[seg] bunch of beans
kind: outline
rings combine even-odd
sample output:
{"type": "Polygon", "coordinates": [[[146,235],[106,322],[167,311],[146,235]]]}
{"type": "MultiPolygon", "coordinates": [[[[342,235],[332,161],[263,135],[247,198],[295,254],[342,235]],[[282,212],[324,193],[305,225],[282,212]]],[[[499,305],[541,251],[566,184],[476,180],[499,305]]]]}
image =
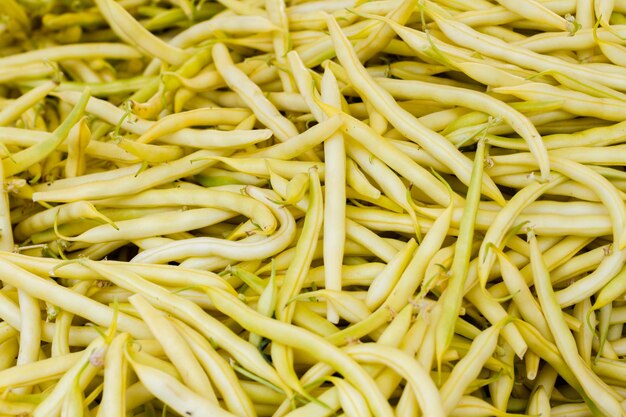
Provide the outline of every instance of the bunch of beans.
{"type": "Polygon", "coordinates": [[[203,417],[261,417],[626,416],[626,40],[626,0],[0,0],[0,416],[28,417],[203,417]]]}

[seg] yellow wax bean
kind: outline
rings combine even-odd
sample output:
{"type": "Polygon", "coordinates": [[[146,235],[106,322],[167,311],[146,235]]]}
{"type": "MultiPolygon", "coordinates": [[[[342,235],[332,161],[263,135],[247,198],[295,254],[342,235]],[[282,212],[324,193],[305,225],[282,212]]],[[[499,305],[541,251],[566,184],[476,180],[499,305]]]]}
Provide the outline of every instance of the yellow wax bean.
{"type": "Polygon", "coordinates": [[[150,56],[156,57],[171,64],[179,65],[186,61],[188,57],[188,53],[164,42],[157,37],[153,35],[138,22],[123,7],[113,0],[96,0],[96,5],[115,33],[126,42],[131,44],[150,56]]]}
{"type": "MultiPolygon", "coordinates": [[[[0,263],[0,268],[8,275],[12,277],[4,280],[5,283],[9,283],[17,287],[26,289],[27,293],[34,297],[47,301],[63,309],[92,320],[96,323],[107,327],[113,323],[114,313],[112,309],[108,307],[95,302],[88,298],[50,281],[39,277],[14,265],[3,259],[0,263]]],[[[147,329],[142,322],[130,316],[119,314],[117,318],[119,327],[138,337],[147,337],[147,329]]]]}
{"type": "Polygon", "coordinates": [[[251,114],[248,110],[243,109],[200,108],[184,112],[176,113],[164,117],[156,122],[135,141],[142,143],[148,143],[161,136],[173,133],[181,128],[197,125],[237,124],[251,114]]]}
{"type": "Polygon", "coordinates": [[[40,402],[32,413],[33,416],[42,417],[52,415],[57,415],[63,404],[63,400],[67,390],[74,384],[78,384],[83,391],[89,382],[94,378],[102,366],[105,355],[110,341],[100,337],[90,344],[84,351],[80,352],[78,359],[61,378],[44,400],[40,402]]]}
{"type": "Polygon", "coordinates": [[[54,81],[49,81],[27,92],[14,101],[11,105],[6,107],[0,111],[0,126],[6,126],[10,124],[20,117],[24,112],[36,104],[57,87],[58,83],[54,81]]]}
{"type": "Polygon", "coordinates": [[[272,233],[276,226],[276,220],[269,208],[257,200],[248,196],[224,190],[197,188],[191,189],[174,188],[163,190],[149,190],[130,196],[99,200],[96,204],[111,207],[142,207],[179,205],[217,208],[236,211],[251,218],[256,225],[265,233],[272,233]]]}
{"type": "Polygon", "coordinates": [[[617,121],[623,121],[626,110],[621,100],[612,98],[598,97],[593,97],[585,93],[567,90],[542,83],[527,83],[508,87],[497,87],[493,91],[503,94],[510,94],[528,100],[562,100],[562,109],[573,114],[591,116],[606,120],[617,121]]]}
{"type": "MultiPolygon", "coordinates": [[[[253,405],[249,393],[246,389],[246,381],[238,379],[235,372],[225,359],[216,351],[208,341],[188,326],[183,323],[178,321],[174,321],[175,326],[180,333],[185,336],[187,342],[205,371],[215,383],[216,389],[220,392],[227,407],[233,414],[254,417],[253,405]]],[[[270,392],[274,395],[284,395],[276,392],[270,389],[270,392]]]]}
{"type": "MultiPolygon", "coordinates": [[[[159,140],[167,143],[185,145],[208,149],[239,146],[265,140],[271,137],[272,131],[265,129],[224,131],[215,129],[202,129],[182,128],[170,134],[160,137],[159,140]]],[[[91,97],[87,103],[86,112],[92,114],[113,125],[120,124],[120,128],[139,135],[148,131],[156,123],[147,120],[128,117],[123,110],[104,100],[91,97]]],[[[74,104],[78,102],[81,93],[67,91],[53,93],[64,101],[74,104]]]]}
{"type": "Polygon", "coordinates": [[[73,58],[85,59],[101,57],[120,59],[132,59],[141,57],[140,53],[137,49],[123,44],[115,43],[92,43],[88,45],[82,44],[73,44],[56,46],[43,49],[39,49],[7,56],[0,58],[0,68],[7,68],[11,66],[17,66],[25,64],[38,63],[42,61],[56,61],[73,58]]]}
{"type": "Polygon", "coordinates": [[[474,49],[480,53],[490,57],[498,58],[519,66],[540,71],[556,69],[575,77],[580,77],[581,80],[588,79],[619,90],[624,88],[624,83],[619,78],[624,76],[618,74],[621,69],[614,73],[610,73],[586,67],[581,67],[554,57],[546,56],[529,51],[524,48],[513,46],[495,38],[481,34],[468,26],[451,19],[447,12],[434,4],[429,2],[426,7],[427,12],[431,15],[445,35],[459,45],[474,49]]]}
{"type": "Polygon", "coordinates": [[[82,260],[80,261],[90,269],[119,286],[137,293],[141,294],[150,301],[158,300],[158,306],[165,311],[172,313],[188,322],[205,336],[210,338],[232,354],[235,359],[248,369],[274,385],[289,392],[277,375],[272,367],[265,362],[256,348],[241,339],[222,323],[213,317],[207,314],[196,304],[172,293],[164,288],[147,281],[139,275],[124,269],[119,266],[105,265],[92,261],[82,260]]]}
{"type": "Polygon", "coordinates": [[[538,248],[535,238],[532,234],[530,238],[531,252],[531,263],[534,281],[539,301],[546,314],[551,319],[547,321],[556,343],[565,361],[572,369],[585,392],[598,408],[605,414],[619,416],[624,414],[617,399],[617,395],[592,372],[582,360],[578,354],[574,340],[562,317],[561,309],[551,288],[549,274],[538,248]]]}
{"type": "MultiPolygon", "coordinates": [[[[439,135],[432,131],[423,127],[413,116],[398,106],[395,100],[387,93],[375,84],[363,69],[343,33],[334,19],[329,18],[328,23],[337,55],[341,63],[346,69],[355,88],[365,97],[370,100],[373,106],[391,122],[394,126],[402,131],[404,135],[413,140],[452,170],[464,183],[468,183],[471,171],[471,162],[447,141],[440,139],[439,135]]],[[[486,195],[497,201],[501,201],[501,194],[490,180],[484,179],[484,191],[486,195]]]]}
{"type": "Polygon", "coordinates": [[[325,141],[333,135],[342,124],[342,119],[338,116],[333,116],[323,121],[302,133],[292,137],[287,141],[249,153],[242,155],[242,157],[263,158],[271,158],[289,160],[299,155],[325,141]]]}
{"type": "Polygon", "coordinates": [[[307,350],[321,361],[331,364],[336,369],[353,385],[359,390],[368,394],[366,399],[375,416],[389,416],[393,414],[389,405],[377,389],[372,378],[345,353],[318,336],[309,333],[291,325],[264,317],[247,307],[237,299],[218,290],[207,288],[207,292],[221,311],[228,312],[249,330],[291,347],[307,350]]]}
{"type": "Polygon", "coordinates": [[[258,86],[251,81],[243,72],[234,66],[227,49],[223,44],[219,43],[213,46],[213,58],[218,70],[226,82],[233,90],[237,92],[240,96],[253,111],[259,120],[271,129],[279,140],[285,141],[298,134],[297,130],[293,124],[278,112],[278,111],[265,97],[258,86]]]}
{"type": "Polygon", "coordinates": [[[499,100],[493,99],[486,94],[453,87],[434,85],[430,83],[417,81],[407,81],[384,79],[374,79],[377,83],[396,98],[427,98],[448,104],[458,105],[478,110],[496,117],[500,117],[507,123],[521,136],[527,141],[529,148],[537,159],[543,178],[547,178],[550,168],[547,152],[535,127],[525,116],[499,100]]]}
{"type": "Polygon", "coordinates": [[[198,256],[217,255],[240,260],[262,259],[274,255],[287,247],[295,235],[295,221],[291,214],[284,208],[279,208],[268,200],[260,191],[251,187],[247,187],[248,194],[266,204],[280,220],[281,226],[274,234],[267,238],[257,242],[245,242],[231,241],[209,237],[199,237],[177,241],[144,251],[133,258],[132,262],[157,263],[163,263],[173,259],[183,259],[198,256]]]}
{"type": "Polygon", "coordinates": [[[205,168],[215,163],[213,160],[209,160],[205,158],[215,156],[215,152],[201,150],[172,162],[155,166],[139,173],[134,172],[111,179],[106,178],[87,183],[80,183],[60,190],[36,192],[33,196],[34,201],[67,202],[71,202],[83,199],[100,199],[136,193],[151,188],[156,185],[169,183],[174,180],[201,172],[205,168]]]}
{"type": "Polygon", "coordinates": [[[103,395],[98,410],[97,417],[104,417],[115,416],[126,411],[126,400],[125,395],[127,380],[126,374],[127,364],[124,354],[127,345],[130,341],[128,333],[121,333],[113,339],[106,354],[105,361],[103,395]]]}
{"type": "Polygon", "coordinates": [[[223,15],[206,21],[197,23],[178,34],[169,42],[172,45],[185,48],[198,43],[212,36],[215,32],[234,33],[238,34],[247,33],[252,34],[276,31],[280,28],[274,24],[264,16],[256,16],[252,15],[248,16],[243,15],[239,16],[235,15],[227,16],[223,15]]]}
{"type": "Polygon", "coordinates": [[[129,361],[140,380],[144,385],[152,394],[181,415],[206,415],[208,414],[220,417],[232,417],[234,415],[192,391],[172,376],[154,367],[142,364],[132,358],[132,354],[127,353],[127,357],[129,361]]]}
{"type": "Polygon", "coordinates": [[[208,377],[204,372],[196,360],[190,347],[176,330],[171,322],[148,302],[145,298],[138,294],[129,297],[130,302],[147,324],[151,332],[159,342],[163,348],[167,356],[181,375],[182,382],[197,394],[203,397],[210,403],[217,404],[217,398],[214,393],[208,377]]]}

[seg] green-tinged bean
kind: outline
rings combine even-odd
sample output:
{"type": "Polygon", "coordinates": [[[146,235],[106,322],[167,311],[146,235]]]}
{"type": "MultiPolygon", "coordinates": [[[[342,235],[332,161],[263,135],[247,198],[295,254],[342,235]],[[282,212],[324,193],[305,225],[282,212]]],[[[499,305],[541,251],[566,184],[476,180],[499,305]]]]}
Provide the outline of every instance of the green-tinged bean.
{"type": "Polygon", "coordinates": [[[79,121],[83,114],[90,96],[88,88],[83,93],[73,110],[58,128],[53,133],[50,137],[26,149],[11,155],[2,161],[4,176],[7,177],[12,176],[21,172],[50,155],[67,136],[71,128],[79,121]]]}
{"type": "MultiPolygon", "coordinates": [[[[475,228],[475,222],[480,199],[484,160],[486,152],[486,143],[481,140],[478,144],[474,162],[463,214],[460,222],[458,238],[455,244],[455,250],[448,285],[438,300],[444,307],[437,323],[437,329],[435,335],[435,344],[437,364],[438,369],[441,369],[442,357],[449,346],[454,332],[454,323],[459,314],[462,302],[472,250],[475,228]]],[[[446,407],[447,412],[451,411],[454,407],[446,407]]]]}

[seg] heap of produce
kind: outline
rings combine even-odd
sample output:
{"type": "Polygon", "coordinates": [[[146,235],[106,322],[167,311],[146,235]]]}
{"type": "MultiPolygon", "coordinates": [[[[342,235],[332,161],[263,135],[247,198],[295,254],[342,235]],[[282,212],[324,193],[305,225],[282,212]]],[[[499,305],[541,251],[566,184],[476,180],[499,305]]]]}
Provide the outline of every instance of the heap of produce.
{"type": "Polygon", "coordinates": [[[255,417],[626,416],[626,0],[0,0],[0,416],[38,417],[255,417]]]}

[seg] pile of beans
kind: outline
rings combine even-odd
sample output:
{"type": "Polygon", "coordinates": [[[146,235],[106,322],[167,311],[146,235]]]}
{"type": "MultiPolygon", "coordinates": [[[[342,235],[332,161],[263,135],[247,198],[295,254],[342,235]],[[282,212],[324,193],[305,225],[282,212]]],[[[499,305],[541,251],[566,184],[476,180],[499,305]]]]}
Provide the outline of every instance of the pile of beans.
{"type": "Polygon", "coordinates": [[[133,0],[0,0],[0,361],[0,416],[70,417],[235,416],[314,417],[419,416],[626,416],[626,69],[626,0],[617,0],[133,0]]]}

